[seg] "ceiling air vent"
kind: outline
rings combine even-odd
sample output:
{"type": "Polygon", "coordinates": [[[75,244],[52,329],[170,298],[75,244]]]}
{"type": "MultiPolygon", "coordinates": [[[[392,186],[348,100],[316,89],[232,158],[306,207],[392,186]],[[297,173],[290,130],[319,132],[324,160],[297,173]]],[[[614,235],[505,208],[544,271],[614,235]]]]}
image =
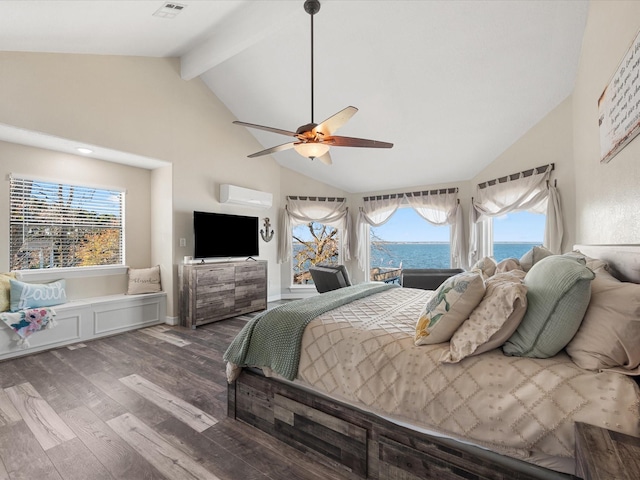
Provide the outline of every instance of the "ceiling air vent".
{"type": "Polygon", "coordinates": [[[154,13],[153,16],[157,16],[163,18],[174,18],[182,11],[187,7],[187,5],[175,3],[166,3],[154,13]]]}

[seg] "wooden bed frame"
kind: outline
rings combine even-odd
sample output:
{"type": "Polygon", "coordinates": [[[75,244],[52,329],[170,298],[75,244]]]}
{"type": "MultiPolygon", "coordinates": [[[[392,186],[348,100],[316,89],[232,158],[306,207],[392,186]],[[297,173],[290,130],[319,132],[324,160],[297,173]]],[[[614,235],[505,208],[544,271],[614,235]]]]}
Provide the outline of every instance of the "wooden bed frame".
{"type": "MultiPolygon", "coordinates": [[[[258,369],[244,369],[240,376],[228,389],[228,416],[251,425],[290,445],[324,463],[344,468],[356,477],[386,480],[415,480],[429,478],[471,480],[491,479],[496,480],[570,479],[577,478],[450,439],[419,433],[317,393],[265,376],[258,369]]],[[[623,280],[640,283],[640,245],[575,245],[576,249],[588,256],[604,260],[614,267],[614,274],[623,280]]]]}

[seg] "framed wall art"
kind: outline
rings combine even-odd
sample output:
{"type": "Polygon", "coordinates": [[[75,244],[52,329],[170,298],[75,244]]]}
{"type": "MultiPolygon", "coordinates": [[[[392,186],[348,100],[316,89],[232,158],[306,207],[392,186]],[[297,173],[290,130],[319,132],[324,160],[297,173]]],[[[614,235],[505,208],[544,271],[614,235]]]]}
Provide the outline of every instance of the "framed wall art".
{"type": "Polygon", "coordinates": [[[639,31],[630,47],[624,56],[612,78],[598,100],[601,163],[607,163],[640,133],[640,33],[639,31]]]}

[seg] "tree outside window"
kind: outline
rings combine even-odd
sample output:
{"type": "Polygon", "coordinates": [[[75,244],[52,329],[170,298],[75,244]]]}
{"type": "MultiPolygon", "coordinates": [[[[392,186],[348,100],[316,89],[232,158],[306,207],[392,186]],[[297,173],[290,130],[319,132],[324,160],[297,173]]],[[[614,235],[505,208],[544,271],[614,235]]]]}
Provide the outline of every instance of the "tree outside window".
{"type": "Polygon", "coordinates": [[[81,186],[12,177],[10,181],[10,266],[12,270],[79,267],[105,265],[122,265],[124,261],[123,236],[124,192],[81,186]]]}
{"type": "Polygon", "coordinates": [[[335,264],[339,263],[339,232],[336,228],[316,222],[309,222],[309,223],[298,225],[292,228],[293,244],[292,254],[293,276],[293,285],[314,284],[309,271],[309,267],[320,263],[331,264],[335,264]]]}

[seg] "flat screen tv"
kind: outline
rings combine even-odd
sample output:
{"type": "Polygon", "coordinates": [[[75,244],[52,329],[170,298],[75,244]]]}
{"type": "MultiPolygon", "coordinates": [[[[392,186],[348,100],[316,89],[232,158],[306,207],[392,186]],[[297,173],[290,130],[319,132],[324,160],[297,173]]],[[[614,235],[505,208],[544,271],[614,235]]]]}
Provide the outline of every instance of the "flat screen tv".
{"type": "Polygon", "coordinates": [[[214,213],[194,211],[193,217],[194,221],[194,233],[195,241],[194,258],[231,257],[254,257],[259,255],[258,232],[258,217],[245,216],[214,213]]]}

